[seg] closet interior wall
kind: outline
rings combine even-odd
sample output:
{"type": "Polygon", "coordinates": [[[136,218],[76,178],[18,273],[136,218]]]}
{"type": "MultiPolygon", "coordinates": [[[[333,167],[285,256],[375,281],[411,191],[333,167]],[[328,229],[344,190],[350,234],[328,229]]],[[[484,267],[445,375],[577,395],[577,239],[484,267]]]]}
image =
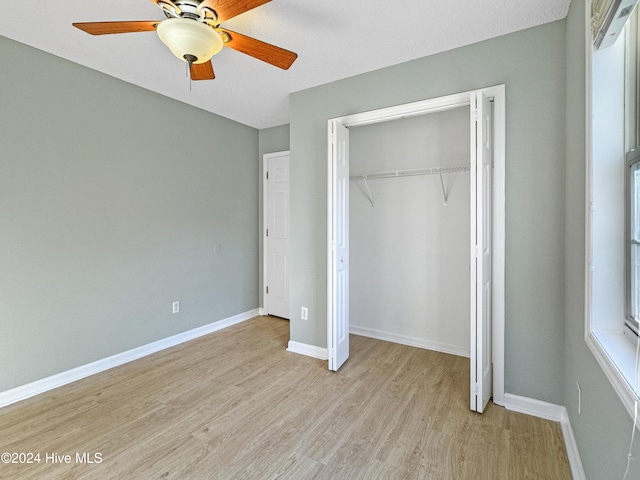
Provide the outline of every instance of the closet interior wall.
{"type": "Polygon", "coordinates": [[[358,174],[440,167],[469,166],[470,157],[469,106],[350,129],[350,317],[351,332],[358,334],[469,357],[469,261],[470,239],[469,172],[443,173],[441,178],[439,174],[370,179],[366,182],[352,177],[358,174]],[[447,196],[445,206],[442,182],[447,196]]]}

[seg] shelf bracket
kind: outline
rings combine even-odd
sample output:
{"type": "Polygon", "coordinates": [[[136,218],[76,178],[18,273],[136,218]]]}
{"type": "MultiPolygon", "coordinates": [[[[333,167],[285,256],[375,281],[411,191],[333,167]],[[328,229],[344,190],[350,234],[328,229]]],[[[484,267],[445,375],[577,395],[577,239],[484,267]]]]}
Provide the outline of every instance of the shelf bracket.
{"type": "Polygon", "coordinates": [[[446,191],[444,183],[443,178],[442,172],[439,172],[440,179],[442,190],[444,202],[445,207],[447,204],[448,198],[448,194],[446,191]]]}
{"type": "Polygon", "coordinates": [[[364,184],[366,191],[365,193],[367,197],[370,202],[372,207],[374,207],[374,200],[372,192],[367,181],[367,177],[364,173],[361,178],[364,184]]]}

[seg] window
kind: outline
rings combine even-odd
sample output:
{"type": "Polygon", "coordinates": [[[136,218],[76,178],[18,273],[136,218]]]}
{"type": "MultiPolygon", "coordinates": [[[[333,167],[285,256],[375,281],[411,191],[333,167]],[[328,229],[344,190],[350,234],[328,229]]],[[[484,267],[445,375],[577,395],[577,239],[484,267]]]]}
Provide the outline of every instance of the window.
{"type": "MultiPolygon", "coordinates": [[[[632,150],[640,144],[638,113],[639,62],[638,57],[638,13],[636,12],[613,42],[608,29],[600,48],[589,49],[587,61],[591,75],[591,88],[588,104],[588,118],[590,122],[590,154],[588,159],[589,187],[587,222],[587,294],[585,340],[631,416],[640,397],[636,352],[640,315],[640,149],[632,150]]],[[[606,18],[617,20],[621,15],[608,12],[606,18]]],[[[598,0],[597,5],[601,6],[609,0],[598,0]]]]}
{"type": "Polygon", "coordinates": [[[627,271],[626,295],[627,301],[627,309],[625,323],[630,332],[626,332],[631,339],[639,334],[640,306],[640,149],[634,149],[627,155],[628,191],[627,199],[628,203],[627,210],[627,259],[626,263],[627,271]]]}
{"type": "Polygon", "coordinates": [[[628,152],[626,156],[626,177],[625,181],[626,189],[625,241],[626,245],[625,260],[626,273],[625,294],[626,303],[625,320],[625,333],[631,341],[635,342],[639,333],[640,307],[640,148],[640,131],[640,122],[638,118],[640,114],[638,90],[640,78],[638,71],[640,67],[639,28],[639,14],[637,8],[629,19],[624,32],[625,56],[625,148],[628,152]]]}

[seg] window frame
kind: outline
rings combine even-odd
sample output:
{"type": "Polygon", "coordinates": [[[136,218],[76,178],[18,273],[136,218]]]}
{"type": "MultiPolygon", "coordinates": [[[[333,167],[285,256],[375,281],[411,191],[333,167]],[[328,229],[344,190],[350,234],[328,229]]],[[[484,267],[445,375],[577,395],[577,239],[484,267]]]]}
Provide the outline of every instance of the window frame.
{"type": "Polygon", "coordinates": [[[640,330],[640,265],[634,270],[633,263],[634,259],[634,244],[637,250],[635,263],[640,263],[640,149],[633,149],[626,154],[625,185],[625,296],[626,304],[623,334],[635,345],[638,340],[638,334],[640,330]],[[634,239],[634,228],[638,238],[634,239]],[[634,283],[634,271],[637,279],[634,283]],[[637,175],[632,174],[635,168],[637,175]]]}
{"type": "MultiPolygon", "coordinates": [[[[640,332],[640,289],[640,278],[638,279],[636,293],[638,297],[634,299],[633,290],[633,256],[632,252],[633,246],[631,231],[634,213],[638,214],[636,219],[638,223],[637,227],[640,231],[640,212],[635,212],[632,197],[632,180],[631,169],[635,166],[640,165],[640,119],[640,96],[638,92],[640,85],[640,16],[639,11],[637,7],[630,17],[626,26],[623,37],[625,42],[625,95],[624,99],[625,109],[625,131],[624,142],[626,154],[625,159],[625,291],[625,316],[623,328],[623,333],[635,346],[640,332]],[[633,304],[634,300],[637,302],[635,316],[633,304]]],[[[635,199],[637,204],[640,209],[640,196],[635,199]]],[[[638,195],[640,195],[640,182],[637,186],[638,195]]],[[[640,232],[638,232],[638,241],[640,241],[640,232]]]]}
{"type": "MultiPolygon", "coordinates": [[[[631,330],[627,327],[626,316],[629,309],[627,296],[628,288],[628,207],[628,180],[626,152],[630,149],[629,144],[636,141],[639,124],[629,118],[629,108],[625,108],[629,101],[636,103],[638,98],[630,98],[626,85],[629,81],[629,65],[628,48],[625,48],[626,61],[618,79],[624,78],[625,88],[619,93],[621,83],[617,83],[620,105],[613,110],[617,116],[614,123],[624,129],[617,140],[594,135],[594,115],[603,115],[594,99],[594,83],[601,89],[601,75],[604,69],[595,74],[593,41],[590,26],[590,7],[585,10],[586,86],[586,123],[587,127],[586,164],[585,301],[585,341],[631,417],[633,419],[637,402],[640,401],[640,385],[636,365],[638,337],[630,334],[631,330]],[[617,182],[620,197],[607,198],[600,173],[611,165],[616,171],[609,182],[617,182]],[[616,232],[605,239],[604,248],[602,242],[602,220],[612,213],[618,219],[612,223],[616,232]],[[612,283],[620,284],[603,294],[602,287],[612,283]],[[601,149],[606,142],[609,150],[603,157],[601,149]],[[615,260],[612,266],[606,262],[611,259],[615,260]],[[619,158],[617,168],[615,158],[619,158]]],[[[630,37],[628,33],[620,36],[627,44],[630,37]]],[[[598,120],[601,127],[603,118],[610,121],[606,114],[598,120]]],[[[611,93],[607,91],[597,90],[600,95],[611,93]]],[[[609,189],[616,184],[609,183],[609,189]]],[[[634,82],[638,75],[633,74],[634,82]]],[[[640,430],[640,423],[635,426],[640,430]]]]}

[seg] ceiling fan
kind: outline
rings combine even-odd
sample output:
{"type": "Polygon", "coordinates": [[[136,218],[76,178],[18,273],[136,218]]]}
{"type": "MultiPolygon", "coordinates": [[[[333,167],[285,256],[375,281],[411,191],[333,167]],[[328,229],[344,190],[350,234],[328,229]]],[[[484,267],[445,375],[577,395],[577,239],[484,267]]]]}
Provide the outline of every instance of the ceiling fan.
{"type": "Polygon", "coordinates": [[[161,41],[168,46],[174,55],[188,64],[191,80],[211,80],[215,78],[211,58],[226,46],[285,70],[289,68],[297,57],[296,53],[281,48],[221,27],[220,24],[240,14],[269,2],[271,0],[150,0],[162,10],[167,18],[161,21],[156,20],[146,21],[121,21],[72,23],[75,27],[89,34],[96,35],[156,31],[161,41]]]}

